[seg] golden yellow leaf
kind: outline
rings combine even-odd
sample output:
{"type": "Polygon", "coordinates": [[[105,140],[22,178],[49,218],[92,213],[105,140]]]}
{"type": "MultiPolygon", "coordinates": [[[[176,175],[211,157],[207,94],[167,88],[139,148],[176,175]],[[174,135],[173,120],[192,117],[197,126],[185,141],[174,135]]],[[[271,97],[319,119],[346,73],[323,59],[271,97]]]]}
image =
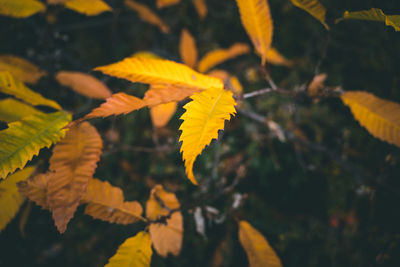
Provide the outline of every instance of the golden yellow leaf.
{"type": "Polygon", "coordinates": [[[325,20],[326,12],[326,8],[317,0],[291,0],[292,4],[304,10],[321,22],[328,31],[330,27],[326,24],[325,20]]]}
{"type": "Polygon", "coordinates": [[[102,141],[100,136],[96,129],[87,122],[83,123],[71,128],[63,139],[54,147],[50,162],[49,170],[55,174],[50,177],[48,182],[47,193],[47,203],[52,213],[57,228],[61,233],[65,232],[67,224],[74,214],[95,170],[102,151],[102,141]]]}
{"type": "Polygon", "coordinates": [[[240,242],[247,254],[249,262],[249,267],[281,267],[282,265],[280,260],[276,253],[262,234],[254,228],[246,221],[239,221],[239,238],[240,242]]]}
{"type": "Polygon", "coordinates": [[[60,110],[61,108],[56,102],[45,98],[39,94],[31,90],[27,87],[21,82],[13,77],[9,72],[5,71],[0,71],[0,92],[5,94],[12,95],[17,98],[23,100],[23,101],[33,105],[43,105],[51,107],[60,110]]]}
{"type": "Polygon", "coordinates": [[[198,66],[198,70],[203,73],[215,66],[235,57],[248,53],[250,49],[248,45],[243,43],[234,43],[230,48],[226,49],[218,49],[208,52],[199,62],[198,66]]]}
{"type": "Polygon", "coordinates": [[[141,231],[136,236],[126,239],[122,245],[118,249],[115,255],[111,257],[108,263],[105,267],[121,267],[125,266],[134,267],[150,267],[152,253],[150,236],[147,232],[141,231]]]}
{"type": "Polygon", "coordinates": [[[12,98],[5,98],[7,99],[0,100],[0,121],[5,121],[3,122],[9,123],[20,120],[25,117],[27,116],[39,114],[43,113],[29,105],[12,98]]]}
{"type": "Polygon", "coordinates": [[[167,33],[169,32],[169,28],[161,19],[158,15],[153,12],[150,8],[145,5],[136,2],[132,0],[125,0],[124,2],[127,7],[137,12],[140,18],[144,21],[150,24],[157,26],[163,33],[167,33]]]}
{"type": "Polygon", "coordinates": [[[242,23],[251,40],[257,52],[261,56],[262,60],[261,62],[263,66],[266,61],[266,55],[270,48],[272,42],[273,30],[273,22],[271,17],[270,10],[267,0],[236,0],[239,10],[242,23]]]}
{"type": "Polygon", "coordinates": [[[160,84],[195,88],[202,89],[210,88],[211,87],[222,88],[223,86],[222,82],[218,79],[197,72],[193,70],[186,65],[167,60],[159,59],[130,57],[116,63],[105,66],[94,68],[97,70],[109,75],[129,80],[133,82],[138,82],[150,84],[160,84]]]}
{"type": "Polygon", "coordinates": [[[111,7],[106,4],[103,0],[68,0],[61,3],[67,8],[83,14],[89,16],[95,16],[107,11],[112,11],[111,7]]]}
{"type": "Polygon", "coordinates": [[[82,202],[88,203],[85,209],[85,213],[95,218],[112,223],[123,224],[131,224],[141,219],[142,209],[141,205],[136,201],[124,201],[123,191],[118,187],[114,187],[106,181],[101,181],[97,179],[91,179],[86,191],[82,198],[82,202]]]}
{"type": "Polygon", "coordinates": [[[325,73],[322,73],[315,76],[308,87],[307,91],[308,95],[308,96],[313,97],[317,96],[319,92],[324,86],[324,81],[326,80],[327,76],[325,73]]]}
{"type": "Polygon", "coordinates": [[[236,95],[240,96],[243,92],[243,87],[240,82],[238,78],[235,76],[230,74],[226,71],[222,70],[214,70],[210,72],[209,71],[208,75],[218,78],[222,80],[224,84],[224,87],[230,90],[236,95]]]}
{"type": "Polygon", "coordinates": [[[179,0],[157,0],[156,5],[157,3],[157,8],[161,9],[162,8],[177,4],[181,1],[179,0]]]}
{"type": "Polygon", "coordinates": [[[168,123],[175,113],[177,109],[177,103],[175,102],[169,102],[171,103],[161,104],[150,108],[150,113],[152,122],[154,126],[155,127],[159,128],[163,127],[168,124],[168,123]]]}
{"type": "Polygon", "coordinates": [[[344,92],[341,96],[342,101],[348,106],[349,106],[355,119],[375,137],[394,145],[400,147],[400,104],[379,98],[369,93],[361,91],[344,92]]]}
{"type": "Polygon", "coordinates": [[[150,51],[140,51],[135,53],[130,57],[145,58],[162,59],[161,57],[154,53],[150,51]]]}
{"type": "Polygon", "coordinates": [[[25,83],[36,84],[41,77],[42,77],[48,74],[44,71],[40,70],[37,66],[30,62],[22,58],[16,56],[10,55],[0,55],[0,71],[7,71],[11,73],[15,77],[21,81],[25,83]]]}
{"type": "Polygon", "coordinates": [[[198,53],[196,45],[195,40],[193,37],[187,29],[183,29],[181,33],[179,50],[182,61],[185,64],[191,68],[195,68],[197,61],[198,53]]]}
{"type": "Polygon", "coordinates": [[[337,20],[336,23],[344,19],[351,19],[366,20],[384,22],[388,26],[392,26],[395,30],[396,31],[400,31],[400,15],[387,15],[380,9],[375,8],[371,8],[370,10],[355,11],[353,12],[345,11],[343,18],[337,20]]]}
{"type": "Polygon", "coordinates": [[[18,190],[17,183],[27,179],[32,173],[36,169],[33,167],[27,167],[22,170],[15,173],[9,176],[7,180],[0,181],[0,203],[1,207],[0,218],[0,233],[14,217],[18,211],[24,200],[24,197],[20,194],[18,190]]]}
{"type": "Polygon", "coordinates": [[[49,209],[47,202],[47,185],[50,178],[54,173],[49,172],[45,174],[39,174],[29,179],[18,184],[19,191],[22,195],[26,197],[31,201],[35,202],[38,206],[40,206],[44,209],[49,209]]]}
{"type": "Polygon", "coordinates": [[[276,65],[280,65],[290,67],[293,65],[293,62],[287,59],[282,55],[274,48],[271,47],[268,51],[266,57],[266,61],[272,64],[276,65]]]}
{"type": "Polygon", "coordinates": [[[14,171],[19,168],[23,168],[29,160],[31,160],[33,156],[38,154],[41,148],[50,146],[64,136],[65,132],[63,128],[68,124],[71,119],[70,115],[64,112],[57,112],[55,113],[47,114],[41,113],[25,117],[19,121],[9,123],[7,129],[0,131],[0,178],[5,178],[9,173],[14,171]]]}
{"type": "Polygon", "coordinates": [[[44,4],[39,1],[35,0],[0,0],[0,15],[11,16],[9,17],[20,18],[25,18],[33,15],[39,12],[43,12],[46,8],[44,4]]]}
{"type": "Polygon", "coordinates": [[[196,11],[201,19],[204,19],[206,16],[208,12],[208,9],[206,4],[206,0],[192,0],[194,6],[196,10],[196,11]]]}
{"type": "Polygon", "coordinates": [[[106,99],[111,96],[111,92],[109,88],[101,81],[91,75],[79,72],[65,71],[61,71],[56,74],[56,79],[61,85],[69,87],[81,94],[90,98],[102,99],[106,99]]]}
{"type": "MultiPolygon", "coordinates": [[[[155,249],[158,254],[163,257],[167,257],[168,253],[177,256],[181,251],[183,235],[183,220],[181,212],[176,211],[172,213],[170,218],[166,219],[166,223],[154,223],[150,224],[149,229],[152,242],[155,249]]],[[[161,185],[156,185],[152,190],[149,199],[146,204],[146,215],[148,219],[154,221],[159,219],[163,216],[168,216],[171,210],[175,210],[180,208],[180,205],[175,195],[175,194],[165,191],[161,185]]]]}
{"type": "Polygon", "coordinates": [[[193,184],[198,184],[193,174],[193,166],[197,156],[201,154],[202,150],[214,139],[218,139],[218,131],[224,129],[225,120],[228,120],[236,114],[235,106],[236,104],[231,91],[228,91],[221,88],[211,88],[191,96],[192,101],[185,105],[184,108],[187,111],[179,118],[184,121],[179,128],[182,132],[179,140],[182,142],[181,150],[183,159],[185,162],[186,173],[188,177],[193,184]]]}

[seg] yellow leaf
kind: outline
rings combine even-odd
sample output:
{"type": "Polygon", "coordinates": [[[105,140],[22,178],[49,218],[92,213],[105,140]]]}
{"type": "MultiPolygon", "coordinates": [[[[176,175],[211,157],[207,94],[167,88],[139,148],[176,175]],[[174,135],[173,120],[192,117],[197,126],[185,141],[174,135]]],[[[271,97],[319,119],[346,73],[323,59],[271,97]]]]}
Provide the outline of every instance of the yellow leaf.
{"type": "Polygon", "coordinates": [[[61,108],[57,103],[51,100],[45,98],[39,94],[31,90],[27,87],[21,82],[13,77],[9,72],[4,71],[0,71],[0,92],[5,94],[12,95],[30,104],[35,105],[43,105],[51,107],[60,110],[61,108]]]}
{"type": "Polygon", "coordinates": [[[156,5],[157,3],[157,8],[161,9],[162,8],[177,4],[181,1],[179,0],[157,0],[156,5]]]}
{"type": "Polygon", "coordinates": [[[215,66],[235,57],[248,53],[250,50],[249,46],[246,44],[240,43],[236,43],[227,49],[217,49],[207,53],[200,61],[198,65],[198,70],[203,73],[215,66]]]}
{"type": "Polygon", "coordinates": [[[37,66],[30,62],[22,58],[11,55],[0,55],[0,71],[7,71],[11,73],[15,77],[21,81],[26,83],[35,84],[37,83],[39,79],[48,74],[44,71],[41,71],[37,66]]]}
{"type": "Polygon", "coordinates": [[[272,64],[276,65],[280,65],[290,67],[293,65],[293,62],[287,59],[282,55],[274,48],[271,47],[268,51],[266,57],[266,61],[272,64]]]}
{"type": "Polygon", "coordinates": [[[96,78],[90,75],[83,73],[79,72],[65,71],[61,71],[56,74],[56,79],[61,85],[69,87],[81,94],[90,98],[102,99],[106,99],[111,96],[111,92],[109,88],[102,82],[96,78]]]}
{"type": "Polygon", "coordinates": [[[62,140],[54,147],[50,162],[49,171],[55,173],[49,178],[47,189],[47,203],[52,213],[57,228],[61,233],[65,232],[67,224],[73,216],[75,211],[78,206],[80,201],[86,190],[91,178],[94,173],[102,151],[102,141],[100,136],[96,129],[86,121],[70,129],[62,140]]]}
{"type": "Polygon", "coordinates": [[[243,87],[240,82],[238,78],[235,76],[230,74],[226,71],[222,70],[214,70],[210,72],[209,71],[208,75],[221,79],[223,81],[225,88],[226,88],[232,91],[234,94],[239,96],[240,95],[243,93],[243,87]]]}
{"type": "Polygon", "coordinates": [[[341,96],[342,101],[348,106],[349,106],[355,119],[375,137],[394,145],[400,147],[400,104],[386,100],[381,99],[369,93],[361,91],[344,92],[341,96]]]}
{"type": "Polygon", "coordinates": [[[266,61],[266,55],[270,48],[272,42],[273,30],[273,22],[271,17],[270,10],[267,0],[236,0],[238,5],[241,19],[243,25],[251,40],[257,52],[262,58],[262,65],[264,65],[266,61]]]}
{"type": "Polygon", "coordinates": [[[36,169],[33,167],[28,167],[24,169],[13,174],[9,176],[7,180],[0,181],[0,203],[1,207],[0,218],[0,233],[14,217],[18,211],[24,200],[24,198],[18,191],[17,183],[27,179],[32,173],[36,169]]]}
{"type": "MultiPolygon", "coordinates": [[[[182,246],[183,232],[183,220],[181,212],[177,211],[172,213],[171,217],[166,220],[166,223],[154,223],[150,224],[149,229],[152,242],[155,249],[158,254],[163,257],[167,257],[168,253],[170,253],[175,256],[179,255],[182,246]]],[[[156,185],[152,190],[149,199],[146,204],[146,214],[147,218],[153,221],[160,219],[163,216],[168,216],[171,210],[175,210],[180,208],[180,205],[175,195],[175,194],[165,191],[161,185],[156,185]]]]}
{"type": "Polygon", "coordinates": [[[175,102],[169,102],[171,103],[161,104],[150,108],[150,113],[152,122],[154,126],[154,127],[159,128],[163,127],[168,124],[168,123],[175,113],[177,109],[177,103],[175,102]]]}
{"type": "Polygon", "coordinates": [[[218,139],[218,131],[224,129],[225,120],[229,120],[232,114],[233,117],[236,113],[235,107],[236,103],[231,92],[220,88],[211,88],[196,94],[191,97],[192,101],[185,105],[184,108],[186,111],[180,118],[183,122],[180,127],[182,132],[179,140],[182,142],[181,150],[183,159],[185,162],[186,173],[188,177],[193,184],[198,184],[193,174],[193,166],[197,156],[201,154],[202,150],[214,139],[218,139]]]}
{"type": "Polygon", "coordinates": [[[20,120],[25,117],[28,116],[43,113],[39,111],[31,106],[12,98],[5,98],[7,99],[0,100],[0,121],[3,121],[8,123],[20,120]]]}
{"type": "Polygon", "coordinates": [[[82,198],[82,202],[88,203],[85,209],[85,213],[95,218],[112,223],[123,224],[131,224],[141,219],[142,209],[141,205],[136,201],[124,201],[123,191],[118,187],[114,187],[106,181],[101,181],[97,179],[91,179],[86,191],[82,198]]]}
{"type": "Polygon", "coordinates": [[[34,202],[39,206],[40,206],[44,209],[49,209],[48,205],[47,204],[47,185],[50,178],[50,177],[55,174],[48,172],[50,173],[43,174],[39,174],[29,179],[18,184],[19,192],[30,200],[34,202]]]}
{"type": "Polygon", "coordinates": [[[133,267],[150,267],[151,257],[152,256],[151,241],[149,234],[143,231],[137,234],[136,236],[126,239],[124,243],[119,247],[115,255],[110,259],[108,263],[105,267],[122,267],[126,266],[133,267]]]}
{"type": "Polygon", "coordinates": [[[67,8],[86,15],[89,16],[95,16],[107,11],[112,11],[112,9],[102,0],[68,0],[62,3],[66,8],[67,8]]]}
{"type": "Polygon", "coordinates": [[[281,267],[282,265],[280,260],[273,249],[263,235],[249,224],[248,222],[244,221],[239,221],[239,239],[241,244],[246,251],[249,262],[249,267],[266,267],[264,266],[273,267],[281,267]]]}
{"type": "Polygon", "coordinates": [[[336,23],[344,19],[351,19],[366,20],[384,22],[388,26],[392,26],[395,30],[396,31],[400,31],[400,15],[385,15],[383,11],[380,9],[374,8],[369,9],[371,10],[367,10],[357,11],[353,12],[345,11],[343,18],[337,20],[336,23]]]}
{"type": "Polygon", "coordinates": [[[150,51],[140,51],[135,53],[130,57],[144,58],[161,59],[162,59],[161,57],[154,53],[150,51]]]}
{"type": "Polygon", "coordinates": [[[325,21],[326,13],[326,8],[317,0],[291,0],[292,4],[304,10],[321,22],[327,30],[329,30],[329,26],[327,25],[325,21]]]}
{"type": "Polygon", "coordinates": [[[162,21],[160,17],[156,14],[149,8],[145,5],[136,2],[132,0],[125,0],[124,2],[127,7],[137,12],[140,18],[144,21],[148,23],[156,26],[164,33],[168,33],[169,31],[169,27],[162,21]]]}
{"type": "Polygon", "coordinates": [[[20,18],[25,18],[33,15],[39,12],[43,12],[46,8],[44,4],[39,1],[35,0],[0,0],[0,15],[11,16],[9,17],[20,18]]]}
{"type": "Polygon", "coordinates": [[[181,58],[184,64],[185,64],[191,68],[193,68],[196,66],[197,62],[198,53],[196,45],[195,40],[188,30],[187,29],[183,29],[181,33],[180,44],[179,49],[181,58]]]}
{"type": "Polygon", "coordinates": [[[97,70],[109,75],[129,80],[133,82],[138,82],[150,84],[164,84],[202,89],[213,87],[218,88],[222,88],[223,86],[222,82],[218,79],[197,72],[186,66],[186,65],[167,60],[160,59],[144,58],[130,57],[116,63],[105,66],[94,68],[97,70]]]}
{"type": "Polygon", "coordinates": [[[63,137],[65,133],[64,127],[66,126],[71,119],[70,115],[64,112],[55,112],[57,113],[46,114],[42,113],[33,115],[26,117],[19,121],[9,123],[7,129],[0,131],[0,178],[5,178],[10,172],[14,172],[18,168],[23,168],[28,161],[32,159],[33,156],[38,154],[40,149],[44,147],[49,147],[63,137]]]}
{"type": "Polygon", "coordinates": [[[204,19],[206,16],[208,12],[208,9],[206,4],[206,0],[192,0],[194,6],[196,10],[196,11],[201,19],[204,19]]]}

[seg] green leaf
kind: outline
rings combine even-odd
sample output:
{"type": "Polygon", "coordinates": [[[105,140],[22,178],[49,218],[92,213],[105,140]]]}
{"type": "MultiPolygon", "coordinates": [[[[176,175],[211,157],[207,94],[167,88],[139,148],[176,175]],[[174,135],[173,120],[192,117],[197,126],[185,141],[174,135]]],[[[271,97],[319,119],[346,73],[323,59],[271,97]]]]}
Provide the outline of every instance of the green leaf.
{"type": "Polygon", "coordinates": [[[71,121],[71,115],[63,111],[47,114],[37,114],[26,117],[19,121],[8,124],[8,128],[0,132],[0,178],[5,178],[10,172],[14,172],[18,168],[23,168],[29,160],[31,160],[33,156],[38,154],[41,148],[50,146],[64,136],[66,130],[62,129],[71,121]]]}
{"type": "Polygon", "coordinates": [[[39,114],[43,113],[29,105],[12,98],[8,98],[6,99],[0,100],[0,121],[3,121],[8,123],[20,120],[25,117],[30,115],[39,114]]]}
{"type": "Polygon", "coordinates": [[[20,81],[14,78],[9,72],[5,71],[0,71],[0,92],[5,94],[12,95],[19,99],[23,100],[23,101],[33,105],[43,105],[51,107],[61,111],[61,107],[54,101],[45,98],[39,94],[33,91],[27,87],[20,81]]]}
{"type": "Polygon", "coordinates": [[[400,15],[385,15],[383,11],[381,9],[373,8],[369,9],[371,10],[367,10],[357,11],[353,12],[345,11],[343,18],[336,20],[336,24],[337,23],[345,19],[352,19],[365,20],[383,22],[388,26],[392,26],[395,30],[396,31],[400,31],[400,15]]]}

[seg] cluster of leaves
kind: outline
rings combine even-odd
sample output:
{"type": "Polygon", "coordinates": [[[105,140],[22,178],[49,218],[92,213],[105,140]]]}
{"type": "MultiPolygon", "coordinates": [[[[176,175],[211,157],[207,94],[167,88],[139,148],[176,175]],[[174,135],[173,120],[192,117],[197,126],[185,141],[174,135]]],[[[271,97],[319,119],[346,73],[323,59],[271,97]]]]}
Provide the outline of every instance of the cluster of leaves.
{"type": "MultiPolygon", "coordinates": [[[[261,60],[261,68],[270,87],[243,95],[242,85],[236,77],[223,70],[210,70],[219,64],[233,58],[250,52],[250,47],[243,43],[236,43],[226,49],[219,49],[209,52],[199,62],[195,38],[186,29],[182,30],[180,45],[181,63],[164,59],[150,52],[140,52],[115,63],[94,69],[102,73],[136,83],[149,84],[143,99],[123,92],[113,93],[101,81],[85,73],[66,71],[60,71],[54,77],[60,83],[90,98],[105,99],[104,103],[83,117],[71,122],[71,116],[56,103],[29,89],[24,83],[35,83],[47,73],[23,59],[10,55],[0,56],[0,92],[15,97],[0,100],[0,119],[8,123],[6,129],[0,131],[0,177],[5,180],[0,183],[1,193],[1,203],[6,203],[8,207],[0,217],[1,230],[14,217],[25,197],[51,212],[57,228],[62,234],[80,204],[86,205],[85,213],[96,219],[119,224],[146,223],[146,229],[125,241],[106,266],[150,266],[152,245],[158,254],[165,257],[170,253],[177,256],[181,250],[183,234],[183,219],[179,202],[175,194],[165,191],[162,185],[155,185],[146,204],[146,216],[142,216],[143,208],[138,201],[125,201],[122,189],[93,177],[102,152],[102,140],[95,127],[85,120],[101,117],[126,114],[146,107],[150,108],[153,125],[158,128],[164,127],[175,113],[180,102],[190,99],[183,107],[180,141],[182,157],[188,179],[194,184],[199,184],[192,170],[196,159],[224,128],[226,122],[240,110],[241,103],[252,97],[273,92],[287,94],[288,91],[277,87],[268,73],[267,63],[290,67],[294,64],[271,46],[273,38],[273,23],[269,5],[266,0],[237,0],[241,22],[261,60]],[[55,144],[47,173],[37,173],[33,167],[23,167],[43,148],[55,144]],[[39,106],[47,106],[57,112],[42,112],[39,106]]],[[[400,105],[362,91],[344,91],[335,87],[323,92],[325,75],[319,73],[308,87],[307,93],[311,97],[331,96],[340,98],[351,110],[356,120],[374,136],[391,144],[400,146],[400,105]]],[[[279,259],[264,237],[247,222],[239,220],[239,240],[247,253],[250,266],[282,266],[279,259]]],[[[18,18],[26,17],[45,10],[44,4],[35,0],[0,0],[0,14],[18,18]]],[[[87,15],[95,15],[112,10],[104,1],[65,0],[61,1],[46,1],[50,4],[58,4],[87,15]]],[[[366,11],[346,12],[342,19],[363,19],[381,21],[399,31],[399,15],[388,15],[377,9],[366,11]]],[[[130,0],[126,0],[124,5],[137,12],[143,20],[157,26],[164,34],[169,32],[168,26],[152,11],[145,5],[130,0]]],[[[306,1],[292,0],[293,4],[305,10],[321,22],[328,31],[329,27],[325,20],[326,8],[316,0],[306,1]]],[[[283,139],[299,138],[285,131],[272,121],[268,121],[268,127],[283,139]]],[[[200,16],[205,17],[207,10],[204,1],[192,1],[200,16]]],[[[157,1],[157,6],[161,8],[175,4],[180,1],[157,1]]]]}

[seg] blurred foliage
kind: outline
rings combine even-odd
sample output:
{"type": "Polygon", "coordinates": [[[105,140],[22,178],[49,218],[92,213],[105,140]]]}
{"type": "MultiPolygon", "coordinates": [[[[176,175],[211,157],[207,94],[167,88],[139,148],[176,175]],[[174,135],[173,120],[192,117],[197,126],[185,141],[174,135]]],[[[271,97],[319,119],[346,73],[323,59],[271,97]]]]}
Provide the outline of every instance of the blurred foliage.
{"type": "MultiPolygon", "coordinates": [[[[141,110],[125,116],[92,121],[102,135],[105,145],[104,153],[95,176],[123,189],[127,200],[147,201],[153,184],[162,183],[167,190],[175,192],[183,207],[212,206],[224,213],[232,206],[232,193],[214,200],[220,182],[230,184],[238,167],[245,165],[245,174],[233,191],[246,194],[245,205],[220,224],[207,219],[206,238],[196,233],[192,210],[183,211],[185,230],[183,248],[179,257],[162,258],[154,253],[151,266],[211,266],[222,257],[222,266],[246,266],[246,256],[238,241],[236,218],[245,219],[266,236],[280,257],[284,266],[400,266],[400,214],[398,210],[400,198],[400,150],[373,137],[353,119],[349,110],[336,98],[313,99],[269,94],[246,101],[243,106],[274,120],[287,129],[294,129],[307,140],[325,147],[323,152],[286,142],[282,143],[271,135],[267,128],[239,115],[228,126],[220,142],[204,152],[196,163],[199,182],[209,181],[216,153],[221,157],[217,176],[208,192],[202,192],[202,187],[195,187],[186,179],[177,144],[180,108],[166,129],[152,129],[148,110],[141,110]],[[172,146],[172,151],[143,151],[157,144],[172,146]]],[[[190,0],[182,0],[180,4],[157,11],[171,29],[171,34],[162,34],[159,29],[140,20],[137,15],[123,7],[123,0],[108,0],[114,11],[93,17],[87,17],[58,6],[49,6],[47,13],[22,20],[0,17],[0,53],[18,55],[35,63],[50,74],[63,70],[90,72],[94,67],[114,62],[142,50],[150,50],[165,58],[179,61],[179,39],[182,28],[188,28],[195,38],[201,55],[215,48],[226,48],[236,42],[250,42],[240,22],[236,2],[229,0],[207,1],[209,13],[203,21],[199,19],[190,0]]],[[[365,90],[385,99],[400,102],[400,34],[380,23],[350,20],[332,24],[346,11],[380,8],[387,14],[400,14],[400,2],[396,0],[320,0],[327,7],[327,21],[331,28],[329,32],[315,19],[286,0],[269,0],[275,27],[273,46],[296,63],[292,68],[270,66],[271,75],[279,86],[291,90],[297,90],[311,81],[316,72],[327,73],[327,86],[340,86],[345,90],[365,90]]],[[[19,231],[19,221],[23,219],[22,212],[0,235],[1,253],[0,266],[103,266],[122,242],[144,227],[140,223],[128,227],[101,222],[84,215],[80,207],[64,235],[58,234],[49,213],[33,205],[23,232],[19,231]]],[[[60,103],[64,109],[73,111],[77,119],[102,102],[88,99],[60,85],[52,78],[47,77],[31,88],[60,103]]],[[[259,62],[257,55],[245,55],[219,66],[238,76],[247,93],[267,86],[266,82],[251,76],[259,62]]],[[[93,73],[104,80],[114,92],[122,91],[142,96],[146,87],[93,73]]],[[[43,170],[51,153],[47,149],[35,161],[43,170]]],[[[155,1],[141,1],[149,5],[156,11],[155,1]]]]}

